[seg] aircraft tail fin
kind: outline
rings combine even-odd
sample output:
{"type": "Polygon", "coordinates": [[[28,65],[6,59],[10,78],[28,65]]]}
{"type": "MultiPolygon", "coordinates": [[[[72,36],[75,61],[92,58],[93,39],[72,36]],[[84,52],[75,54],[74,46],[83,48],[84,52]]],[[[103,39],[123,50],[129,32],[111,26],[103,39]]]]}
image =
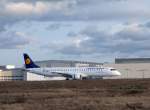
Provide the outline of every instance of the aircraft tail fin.
{"type": "Polygon", "coordinates": [[[29,55],[25,53],[23,54],[24,58],[25,66],[27,69],[30,68],[39,68],[39,66],[35,64],[29,56],[29,55]]]}

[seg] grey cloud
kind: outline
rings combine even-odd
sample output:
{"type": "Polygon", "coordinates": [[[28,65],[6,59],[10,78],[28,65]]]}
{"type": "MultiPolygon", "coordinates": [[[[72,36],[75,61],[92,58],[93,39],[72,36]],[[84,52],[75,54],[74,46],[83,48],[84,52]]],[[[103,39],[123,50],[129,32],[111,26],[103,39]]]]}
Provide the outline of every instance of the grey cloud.
{"type": "Polygon", "coordinates": [[[8,32],[1,32],[0,35],[0,49],[9,49],[20,48],[30,43],[30,39],[28,39],[24,36],[25,35],[19,32],[10,32],[6,31],[8,32]]]}
{"type": "MultiPolygon", "coordinates": [[[[66,14],[71,12],[71,8],[76,4],[72,1],[76,1],[74,0],[70,1],[66,0],[33,0],[26,0],[28,1],[22,0],[4,0],[0,2],[0,25],[3,30],[6,25],[11,25],[20,21],[53,21],[61,21],[66,19],[67,20],[74,18],[72,17],[68,18],[69,15],[66,14]],[[24,10],[20,7],[22,9],[15,9],[15,8],[19,8],[19,6],[17,6],[14,8],[14,13],[12,9],[8,10],[7,8],[7,5],[10,4],[8,8],[12,7],[13,9],[13,5],[16,5],[18,3],[24,3],[19,5],[25,5],[24,8],[26,6],[28,10],[24,10]],[[39,5],[41,6],[37,6],[36,10],[35,11],[35,13],[31,12],[30,13],[31,8],[35,7],[35,3],[39,3],[38,2],[44,3],[39,5]],[[54,6],[50,5],[51,6],[47,5],[53,3],[58,3],[57,2],[62,2],[57,4],[59,5],[58,6],[54,6]],[[36,11],[40,11],[39,10],[45,11],[46,12],[37,13],[36,11]],[[52,10],[47,8],[54,8],[57,10],[52,10]],[[21,13],[21,10],[26,12],[24,15],[22,11],[21,13]],[[15,12],[16,11],[20,12],[19,13],[15,12]],[[13,4],[10,3],[15,3],[13,4]],[[26,4],[27,3],[28,3],[30,4],[26,4]],[[46,7],[43,6],[45,5],[46,7]],[[29,7],[27,6],[29,5],[29,7]]],[[[52,4],[54,5],[56,4],[52,4]]]]}
{"type": "MultiPolygon", "coordinates": [[[[11,25],[18,22],[19,21],[25,21],[23,20],[32,21],[68,21],[66,22],[73,21],[99,21],[103,20],[116,21],[126,21],[129,19],[135,18],[138,20],[140,19],[149,18],[150,15],[148,10],[150,9],[150,8],[144,5],[149,3],[142,1],[142,3],[135,0],[130,1],[128,0],[10,0],[2,0],[0,3],[0,24],[1,28],[6,26],[7,25],[11,25]],[[24,14],[20,12],[18,13],[12,12],[8,12],[12,10],[6,10],[6,6],[10,3],[29,3],[34,7],[37,2],[45,3],[46,6],[50,8],[60,9],[58,10],[47,10],[49,9],[45,8],[42,9],[46,11],[44,12],[39,13],[35,13],[33,12],[29,13],[29,10],[24,14]],[[62,3],[55,6],[53,5],[47,5],[48,4],[55,3],[61,2],[62,3]],[[136,2],[137,7],[133,7],[136,2]]],[[[30,10],[31,6],[29,6],[30,10]]]]}
{"type": "Polygon", "coordinates": [[[72,32],[68,32],[67,36],[72,37],[78,36],[77,35],[77,33],[72,32]]]}
{"type": "Polygon", "coordinates": [[[143,24],[139,24],[139,26],[144,27],[150,28],[150,21],[147,21],[147,22],[143,24]]]}
{"type": "Polygon", "coordinates": [[[73,25],[69,24],[66,24],[58,22],[57,23],[53,23],[46,27],[46,30],[50,30],[49,31],[53,30],[57,30],[63,27],[71,27],[73,25]]]}
{"type": "Polygon", "coordinates": [[[86,49],[85,47],[83,52],[83,48],[76,48],[75,46],[71,45],[72,46],[67,46],[60,49],[54,50],[54,52],[55,52],[59,53],[57,52],[67,55],[67,54],[70,55],[79,55],[84,54],[88,54],[92,51],[87,47],[86,49]]]}
{"type": "MultiPolygon", "coordinates": [[[[43,11],[47,11],[47,7],[50,6],[46,4],[53,2],[57,2],[58,1],[50,0],[51,1],[47,0],[43,1],[44,0],[26,0],[28,1],[22,0],[2,0],[0,3],[0,41],[1,41],[0,45],[0,49],[7,48],[16,48],[20,47],[29,43],[29,42],[26,36],[23,38],[18,35],[15,34],[17,33],[11,32],[7,32],[6,27],[11,27],[12,25],[21,21],[48,21],[55,20],[58,16],[58,18],[64,16],[64,12],[65,10],[61,9],[63,10],[59,9],[60,8],[65,8],[67,9],[72,7],[68,6],[73,2],[65,2],[63,6],[63,1],[61,4],[59,3],[55,10],[50,10],[49,12],[41,13],[43,11]],[[30,9],[32,12],[32,8],[35,8],[35,13],[30,13],[30,9]],[[37,7],[35,7],[35,4],[38,2],[40,2],[45,4],[37,4],[37,7]],[[23,5],[23,8],[21,8],[21,6],[18,5],[23,5]],[[15,5],[18,3],[23,3],[21,4],[15,5]],[[22,9],[15,9],[19,7],[22,9]],[[20,13],[18,13],[14,11],[18,11],[20,13]],[[39,12],[39,13],[36,12],[40,11],[39,12]],[[10,9],[12,8],[13,10],[10,9]],[[26,4],[27,3],[29,4],[26,4]],[[62,7],[59,7],[60,6],[62,7]],[[58,8],[58,11],[57,9],[58,8]],[[21,12],[22,11],[24,12],[21,12]],[[26,14],[23,14],[24,13],[26,14]]],[[[55,8],[52,4],[50,8],[55,8]]],[[[67,0],[62,0],[65,1],[67,0]]],[[[55,27],[56,28],[59,26],[55,27]]]]}
{"type": "MultiPolygon", "coordinates": [[[[145,27],[141,27],[138,25],[134,28],[138,28],[138,30],[131,31],[130,25],[128,29],[127,28],[127,27],[113,34],[110,34],[110,33],[106,31],[102,31],[95,29],[95,30],[90,28],[82,31],[74,35],[78,35],[75,37],[71,37],[73,39],[69,41],[73,43],[71,43],[67,45],[59,44],[53,45],[54,49],[53,51],[57,53],[60,53],[68,55],[91,55],[96,54],[103,55],[107,54],[111,55],[115,57],[116,55],[119,56],[119,55],[128,57],[132,55],[133,56],[138,56],[138,51],[140,56],[144,54],[143,52],[145,51],[149,51],[150,49],[150,33],[145,27]],[[75,38],[78,39],[80,39],[77,46],[76,43],[74,41],[75,38]],[[83,40],[83,39],[87,37],[90,39],[83,40]],[[78,37],[79,36],[81,37],[78,37]],[[59,46],[60,45],[62,46],[59,46]]],[[[146,53],[145,53],[146,56],[148,54],[146,53]]],[[[150,52],[148,53],[149,55],[150,53],[150,52]]]]}
{"type": "Polygon", "coordinates": [[[57,23],[55,23],[50,25],[45,29],[50,30],[56,30],[60,28],[61,24],[57,23]]]}
{"type": "MultiPolygon", "coordinates": [[[[2,0],[0,3],[0,31],[4,31],[6,26],[10,26],[20,21],[68,21],[66,22],[73,21],[89,21],[91,22],[95,20],[98,21],[104,20],[107,21],[127,21],[130,19],[134,19],[139,20],[147,18],[149,18],[150,14],[149,13],[150,7],[146,5],[150,2],[150,1],[143,0],[142,2],[139,0],[106,0],[10,0],[2,0]],[[10,10],[6,10],[6,6],[10,3],[28,3],[32,6],[30,6],[28,11],[26,10],[22,10],[26,12],[24,13],[26,14],[20,13],[22,12],[17,13],[10,10]],[[48,8],[53,8],[51,9],[44,8],[44,12],[42,9],[42,13],[40,13],[35,12],[40,10],[38,10],[30,13],[30,8],[35,8],[35,4],[39,1],[46,4],[56,3],[61,2],[61,6],[59,3],[58,7],[53,5],[48,6],[48,8]]],[[[113,52],[115,49],[121,52],[126,50],[126,44],[124,44],[123,49],[116,47],[121,47],[121,45],[119,44],[128,43],[128,45],[132,46],[132,42],[130,44],[130,41],[126,41],[126,39],[133,41],[138,41],[134,44],[138,46],[137,47],[141,47],[140,40],[144,39],[145,40],[149,40],[148,35],[149,37],[149,33],[146,29],[145,31],[141,30],[136,33],[131,32],[127,30],[123,30],[119,32],[114,35],[110,35],[106,32],[100,32],[97,30],[92,30],[88,29],[90,30],[85,30],[79,33],[77,33],[77,35],[91,38],[88,40],[83,40],[78,47],[74,44],[72,45],[68,45],[74,49],[74,53],[89,53],[90,55],[90,51],[97,52],[99,53],[107,50],[113,52]],[[139,46],[137,45],[139,42],[139,46]]],[[[58,50],[62,51],[64,53],[68,53],[65,51],[72,49],[67,47],[58,50]]],[[[48,28],[58,29],[60,25],[51,26],[48,28]]],[[[14,42],[18,41],[14,37],[14,42]]],[[[0,36],[3,36],[2,32],[1,34],[0,32],[0,36]]],[[[132,48],[136,49],[136,46],[132,48]]],[[[23,40],[22,43],[24,44],[23,40]]],[[[6,34],[8,34],[7,31],[6,34]]],[[[6,39],[8,38],[7,36],[6,39]]]]}
{"type": "MultiPolygon", "coordinates": [[[[135,1],[130,3],[129,1],[123,2],[119,2],[122,1],[126,1],[124,0],[55,0],[57,1],[51,0],[30,0],[32,1],[26,0],[28,1],[20,0],[13,0],[10,2],[23,2],[23,3],[27,2],[31,3],[34,2],[36,3],[40,1],[41,2],[47,2],[46,4],[54,2],[62,2],[62,4],[66,4],[61,10],[57,11],[53,10],[41,15],[36,15],[32,14],[27,16],[22,15],[18,15],[17,17],[16,13],[9,14],[11,13],[4,13],[7,14],[3,17],[7,19],[7,17],[12,17],[15,19],[26,20],[26,19],[30,20],[53,21],[80,21],[99,20],[117,20],[122,19],[127,20],[125,19],[135,18],[139,19],[143,17],[144,18],[148,16],[149,18],[149,13],[147,7],[146,8],[142,5],[144,5],[144,2],[141,4],[135,1]],[[137,3],[137,5],[141,5],[141,7],[137,8],[139,7],[133,8],[134,3],[137,3]],[[139,12],[142,11],[142,13],[139,12]],[[113,3],[110,3],[111,2],[113,3]]],[[[0,5],[3,7],[3,11],[0,12],[1,13],[4,11],[5,7],[10,1],[8,1],[0,5]]],[[[60,8],[59,5],[58,8],[60,8]]]]}
{"type": "Polygon", "coordinates": [[[135,31],[131,30],[125,30],[127,29],[123,30],[117,33],[117,36],[119,36],[115,38],[120,39],[118,38],[126,40],[124,39],[130,39],[132,41],[136,41],[149,40],[150,38],[149,39],[150,31],[146,29],[136,30],[135,31]]]}

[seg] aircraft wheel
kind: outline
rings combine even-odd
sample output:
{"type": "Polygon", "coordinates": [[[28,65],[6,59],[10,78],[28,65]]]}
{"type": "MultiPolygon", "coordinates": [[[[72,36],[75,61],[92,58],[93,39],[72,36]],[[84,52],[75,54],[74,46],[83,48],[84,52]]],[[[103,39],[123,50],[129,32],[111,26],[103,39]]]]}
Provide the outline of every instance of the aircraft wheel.
{"type": "Polygon", "coordinates": [[[66,78],[66,80],[69,80],[69,78],[66,78]]]}
{"type": "Polygon", "coordinates": [[[86,77],[82,77],[82,80],[86,80],[87,78],[86,77]]]}

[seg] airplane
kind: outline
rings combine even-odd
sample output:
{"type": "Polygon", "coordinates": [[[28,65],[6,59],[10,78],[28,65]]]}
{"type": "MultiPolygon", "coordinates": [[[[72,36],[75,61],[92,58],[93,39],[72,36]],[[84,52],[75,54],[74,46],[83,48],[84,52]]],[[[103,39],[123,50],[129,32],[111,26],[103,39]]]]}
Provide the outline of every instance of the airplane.
{"type": "Polygon", "coordinates": [[[110,67],[41,67],[35,64],[31,58],[30,58],[28,54],[25,53],[23,54],[24,58],[25,66],[26,70],[32,73],[36,73],[37,74],[46,76],[51,77],[59,77],[61,76],[66,78],[66,80],[81,80],[91,78],[93,77],[100,78],[106,77],[119,76],[122,74],[114,68],[110,67]]]}

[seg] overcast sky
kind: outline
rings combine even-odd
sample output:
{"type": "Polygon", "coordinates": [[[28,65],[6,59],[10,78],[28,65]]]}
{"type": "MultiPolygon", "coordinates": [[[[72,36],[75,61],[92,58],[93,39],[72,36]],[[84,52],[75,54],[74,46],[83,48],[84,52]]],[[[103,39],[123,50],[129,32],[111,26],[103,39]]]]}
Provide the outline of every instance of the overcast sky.
{"type": "Polygon", "coordinates": [[[8,64],[23,65],[23,59],[22,54],[27,53],[35,60],[65,59],[72,60],[79,60],[101,62],[113,62],[115,58],[128,57],[150,57],[150,0],[0,0],[0,65],[8,64]]]}

